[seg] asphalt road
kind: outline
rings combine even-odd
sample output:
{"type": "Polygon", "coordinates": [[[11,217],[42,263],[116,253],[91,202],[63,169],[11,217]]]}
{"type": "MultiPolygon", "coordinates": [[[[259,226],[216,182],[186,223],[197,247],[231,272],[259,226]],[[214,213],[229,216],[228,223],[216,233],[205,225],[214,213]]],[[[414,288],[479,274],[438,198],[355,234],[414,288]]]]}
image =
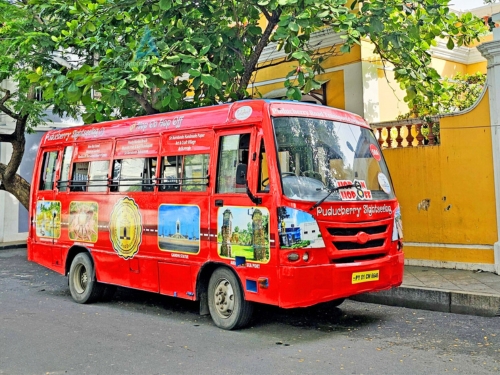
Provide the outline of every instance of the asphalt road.
{"type": "Polygon", "coordinates": [[[306,309],[284,310],[260,305],[250,328],[231,332],[217,329],[208,317],[198,316],[198,304],[177,299],[120,288],[112,302],[80,305],[73,302],[67,288],[67,279],[35,264],[27,262],[24,250],[2,250],[0,254],[0,374],[266,374],[448,374],[490,374],[500,372],[500,319],[448,314],[347,301],[337,309],[324,305],[306,309]]]}

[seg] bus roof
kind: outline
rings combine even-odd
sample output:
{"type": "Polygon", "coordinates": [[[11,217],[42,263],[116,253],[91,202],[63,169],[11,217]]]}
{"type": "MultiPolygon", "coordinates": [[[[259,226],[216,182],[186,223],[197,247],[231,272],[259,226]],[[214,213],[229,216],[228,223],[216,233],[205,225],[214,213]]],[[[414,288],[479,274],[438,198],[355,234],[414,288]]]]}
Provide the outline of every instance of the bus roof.
{"type": "Polygon", "coordinates": [[[144,116],[117,120],[93,124],[48,131],[42,139],[41,146],[55,145],[62,143],[69,143],[81,140],[85,141],[153,135],[157,135],[166,132],[173,132],[185,130],[208,129],[261,121],[265,113],[273,117],[303,117],[324,119],[348,123],[364,127],[369,127],[366,121],[358,115],[342,110],[315,104],[291,101],[260,99],[253,99],[231,103],[144,116]]]}

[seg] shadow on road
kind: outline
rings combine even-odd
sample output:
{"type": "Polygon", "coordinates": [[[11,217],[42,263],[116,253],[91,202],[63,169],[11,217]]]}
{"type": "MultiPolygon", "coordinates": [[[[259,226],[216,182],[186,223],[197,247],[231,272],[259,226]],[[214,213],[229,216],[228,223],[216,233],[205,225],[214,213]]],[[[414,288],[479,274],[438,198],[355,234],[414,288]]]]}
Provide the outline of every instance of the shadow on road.
{"type": "MultiPolygon", "coordinates": [[[[380,313],[359,307],[367,305],[347,300],[338,308],[326,302],[315,306],[304,308],[284,309],[273,306],[257,304],[250,327],[255,329],[268,328],[272,325],[284,325],[301,329],[328,332],[347,332],[382,321],[383,317],[380,313]]],[[[199,303],[157,294],[123,288],[118,288],[117,293],[111,302],[107,302],[108,305],[138,311],[152,309],[160,315],[169,315],[169,318],[187,319],[192,320],[194,324],[213,324],[209,316],[200,317],[199,312],[199,303]]]]}

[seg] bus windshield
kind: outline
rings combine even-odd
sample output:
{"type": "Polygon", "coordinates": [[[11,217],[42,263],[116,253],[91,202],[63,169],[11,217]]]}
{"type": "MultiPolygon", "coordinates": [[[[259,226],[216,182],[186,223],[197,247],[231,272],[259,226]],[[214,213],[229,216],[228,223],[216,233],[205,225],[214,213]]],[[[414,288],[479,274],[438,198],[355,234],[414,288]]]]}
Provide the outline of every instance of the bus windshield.
{"type": "Polygon", "coordinates": [[[324,201],[386,200],[395,198],[394,191],[386,165],[376,139],[371,130],[358,126],[329,120],[297,117],[274,117],[273,123],[278,150],[278,161],[282,180],[283,194],[292,199],[317,202],[329,195],[324,201]]]}

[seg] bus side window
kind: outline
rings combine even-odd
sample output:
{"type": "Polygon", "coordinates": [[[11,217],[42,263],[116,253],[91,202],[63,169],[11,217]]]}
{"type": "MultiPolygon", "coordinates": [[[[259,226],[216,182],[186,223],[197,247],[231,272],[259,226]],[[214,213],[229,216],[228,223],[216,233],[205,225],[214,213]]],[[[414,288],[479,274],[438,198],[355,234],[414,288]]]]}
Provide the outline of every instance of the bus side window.
{"type": "Polygon", "coordinates": [[[112,180],[110,187],[110,191],[114,192],[118,191],[123,192],[153,191],[155,185],[154,180],[156,172],[156,158],[132,158],[130,159],[114,160],[112,180]]]}
{"type": "Polygon", "coordinates": [[[68,182],[70,182],[70,192],[83,192],[87,190],[87,186],[89,166],[89,162],[78,162],[73,164],[73,170],[72,179],[68,182]]]}
{"type": "Polygon", "coordinates": [[[209,154],[194,154],[196,155],[172,156],[165,156],[162,160],[161,175],[159,185],[159,191],[165,191],[201,192],[206,191],[208,184],[208,172],[209,154]]]}
{"type": "Polygon", "coordinates": [[[181,173],[182,157],[178,156],[164,156],[162,160],[161,172],[159,188],[160,191],[180,191],[181,177],[181,173]]]}
{"type": "Polygon", "coordinates": [[[58,155],[58,151],[44,152],[41,174],[39,190],[52,190],[55,178],[55,173],[58,155]]]}
{"type": "Polygon", "coordinates": [[[244,133],[246,134],[230,135],[221,137],[218,165],[217,186],[217,193],[225,193],[246,192],[246,186],[236,185],[236,177],[238,165],[248,165],[249,151],[250,133],[244,133]]]}
{"type": "Polygon", "coordinates": [[[70,175],[69,175],[71,163],[71,160],[73,152],[73,146],[69,146],[67,147],[66,147],[63,155],[62,166],[60,178],[58,182],[58,187],[59,191],[66,191],[66,190],[69,185],[70,175]]]}
{"type": "Polygon", "coordinates": [[[258,191],[261,192],[269,192],[269,173],[267,160],[264,142],[262,139],[259,154],[259,185],[258,183],[259,188],[258,191]]]}
{"type": "Polygon", "coordinates": [[[88,191],[95,192],[106,192],[108,184],[107,177],[108,179],[109,161],[107,160],[102,160],[100,161],[94,161],[90,162],[89,177],[89,182],[88,191]]]}
{"type": "Polygon", "coordinates": [[[191,192],[201,192],[206,191],[208,182],[208,170],[209,154],[199,154],[197,155],[188,155],[184,156],[182,181],[183,181],[182,187],[182,191],[191,192]]]}

